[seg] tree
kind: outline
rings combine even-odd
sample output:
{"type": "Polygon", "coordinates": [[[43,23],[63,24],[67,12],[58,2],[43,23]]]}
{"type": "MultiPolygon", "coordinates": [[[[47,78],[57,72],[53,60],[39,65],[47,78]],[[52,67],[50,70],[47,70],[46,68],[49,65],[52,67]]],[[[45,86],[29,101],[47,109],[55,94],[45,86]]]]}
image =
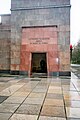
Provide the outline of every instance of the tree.
{"type": "Polygon", "coordinates": [[[78,43],[75,47],[74,45],[74,48],[72,52],[72,63],[75,64],[80,64],[80,39],[78,43]]]}

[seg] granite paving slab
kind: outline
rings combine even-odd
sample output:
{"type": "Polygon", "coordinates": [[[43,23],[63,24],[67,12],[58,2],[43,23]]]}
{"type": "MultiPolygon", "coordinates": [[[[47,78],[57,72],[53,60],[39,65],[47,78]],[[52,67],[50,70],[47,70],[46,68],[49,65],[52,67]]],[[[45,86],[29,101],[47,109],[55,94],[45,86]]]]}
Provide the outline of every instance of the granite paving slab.
{"type": "Polygon", "coordinates": [[[37,85],[35,88],[38,89],[45,89],[49,87],[47,86],[37,85]]]}
{"type": "Polygon", "coordinates": [[[49,93],[61,94],[62,94],[62,90],[59,90],[55,89],[57,90],[49,89],[48,92],[49,93]]]}
{"type": "Polygon", "coordinates": [[[49,86],[49,90],[60,90],[61,92],[61,87],[51,86],[49,86]]]}
{"type": "Polygon", "coordinates": [[[4,103],[14,103],[15,104],[22,103],[26,97],[25,96],[23,97],[18,97],[13,96],[9,97],[6,101],[5,99],[4,103]]]}
{"type": "Polygon", "coordinates": [[[43,92],[41,93],[45,93],[47,90],[47,88],[41,89],[35,88],[33,91],[34,92],[39,93],[43,92]]]}
{"type": "Polygon", "coordinates": [[[23,87],[21,88],[16,92],[31,92],[32,90],[33,89],[23,87]]]}
{"type": "Polygon", "coordinates": [[[67,120],[80,120],[80,119],[74,118],[67,118],[67,120]]]}
{"type": "Polygon", "coordinates": [[[68,101],[72,100],[71,101],[75,100],[75,101],[79,100],[80,102],[80,96],[76,94],[77,95],[72,95],[66,94],[68,95],[64,95],[65,102],[66,100],[68,101]]]}
{"type": "Polygon", "coordinates": [[[76,108],[66,107],[66,111],[68,119],[69,118],[76,118],[80,119],[80,108],[76,108]]]}
{"type": "Polygon", "coordinates": [[[0,86],[0,92],[6,88],[1,86],[0,86]]]}
{"type": "Polygon", "coordinates": [[[9,96],[0,96],[0,103],[1,103],[6,100],[9,96]]]}
{"type": "Polygon", "coordinates": [[[3,114],[5,113],[0,113],[0,120],[9,120],[9,119],[12,114],[11,113],[7,113],[3,114]]]}
{"type": "Polygon", "coordinates": [[[3,103],[1,104],[0,105],[0,113],[5,113],[3,114],[8,113],[14,113],[14,112],[19,106],[19,104],[9,104],[5,103],[7,104],[3,103]]]}
{"type": "Polygon", "coordinates": [[[74,86],[68,85],[63,85],[62,87],[63,91],[71,91],[69,90],[73,91],[76,91],[76,88],[74,86]]]}
{"type": "Polygon", "coordinates": [[[40,111],[41,105],[36,104],[32,105],[31,103],[31,105],[27,104],[23,105],[22,104],[19,108],[16,113],[21,114],[36,115],[38,115],[40,111]]]}
{"type": "Polygon", "coordinates": [[[65,106],[67,107],[80,108],[80,101],[65,101],[65,106]]]}
{"type": "Polygon", "coordinates": [[[0,80],[0,82],[6,83],[10,80],[0,80]]]}
{"type": "Polygon", "coordinates": [[[14,97],[18,96],[16,97],[23,97],[21,96],[25,97],[23,96],[27,97],[29,94],[29,92],[16,92],[11,96],[16,96],[14,97]]]}
{"type": "Polygon", "coordinates": [[[47,94],[46,98],[51,99],[63,99],[63,98],[62,94],[57,94],[51,93],[47,93],[47,94]]]}
{"type": "Polygon", "coordinates": [[[37,120],[38,116],[36,115],[31,115],[19,114],[15,114],[9,119],[12,120],[37,120]]]}
{"type": "Polygon", "coordinates": [[[40,98],[27,98],[24,102],[23,104],[38,104],[42,105],[44,99],[40,98]]]}
{"type": "Polygon", "coordinates": [[[13,85],[9,87],[0,92],[0,95],[5,96],[10,96],[11,95],[16,91],[24,85],[13,85]]]}
{"type": "Polygon", "coordinates": [[[55,99],[45,99],[44,105],[50,105],[58,107],[60,106],[64,106],[63,100],[55,99]]]}
{"type": "Polygon", "coordinates": [[[62,85],[70,85],[70,80],[66,79],[62,80],[61,81],[62,85]]]}
{"type": "Polygon", "coordinates": [[[18,82],[19,83],[28,83],[30,81],[27,79],[23,79],[18,82]]]}
{"type": "Polygon", "coordinates": [[[33,92],[27,97],[30,98],[44,98],[45,97],[45,93],[37,93],[33,92]]]}
{"type": "Polygon", "coordinates": [[[66,118],[54,117],[41,116],[40,116],[39,120],[66,120],[66,118]]]}
{"type": "Polygon", "coordinates": [[[64,107],[55,107],[47,105],[44,105],[42,109],[41,114],[43,116],[56,117],[63,117],[64,119],[65,115],[64,107]]]}

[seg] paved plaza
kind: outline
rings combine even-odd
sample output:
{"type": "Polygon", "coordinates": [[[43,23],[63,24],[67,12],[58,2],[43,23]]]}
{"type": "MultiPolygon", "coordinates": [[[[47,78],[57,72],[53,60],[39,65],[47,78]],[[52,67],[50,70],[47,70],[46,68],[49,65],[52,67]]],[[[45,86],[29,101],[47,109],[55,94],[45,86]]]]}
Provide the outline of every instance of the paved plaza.
{"type": "Polygon", "coordinates": [[[72,72],[72,74],[71,78],[67,77],[61,77],[63,78],[58,77],[50,78],[29,78],[18,76],[20,77],[0,77],[0,120],[80,120],[80,79],[78,79],[72,72]]]}

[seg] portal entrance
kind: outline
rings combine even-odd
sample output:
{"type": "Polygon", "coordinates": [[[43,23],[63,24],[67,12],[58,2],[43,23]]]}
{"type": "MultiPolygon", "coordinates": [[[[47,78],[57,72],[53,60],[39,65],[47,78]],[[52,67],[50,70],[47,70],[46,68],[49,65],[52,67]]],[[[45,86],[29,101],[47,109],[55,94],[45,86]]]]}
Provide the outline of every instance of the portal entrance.
{"type": "Polygon", "coordinates": [[[47,73],[47,66],[46,53],[32,53],[32,64],[31,62],[32,66],[32,71],[31,69],[32,73],[47,73]]]}

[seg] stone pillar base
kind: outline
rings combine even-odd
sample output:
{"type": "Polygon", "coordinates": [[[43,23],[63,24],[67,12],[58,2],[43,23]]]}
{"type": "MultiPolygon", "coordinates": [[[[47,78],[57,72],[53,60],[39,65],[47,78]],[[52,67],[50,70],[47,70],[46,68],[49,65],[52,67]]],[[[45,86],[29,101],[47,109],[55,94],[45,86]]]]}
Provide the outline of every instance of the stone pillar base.
{"type": "Polygon", "coordinates": [[[0,73],[6,74],[10,74],[10,70],[0,70],[0,73]]]}
{"type": "Polygon", "coordinates": [[[19,71],[10,71],[10,74],[13,75],[19,75],[19,71]]]}
{"type": "MultiPolygon", "coordinates": [[[[28,71],[16,71],[4,70],[0,70],[0,73],[6,74],[17,75],[24,75],[28,76],[28,71]]],[[[64,71],[66,72],[60,71],[62,72],[51,72],[50,71],[49,76],[58,76],[56,77],[61,76],[71,76],[71,72],[69,71],[64,71]]]]}
{"type": "Polygon", "coordinates": [[[51,72],[50,71],[49,76],[71,76],[71,72],[70,71],[66,71],[64,72],[51,72]]]}

